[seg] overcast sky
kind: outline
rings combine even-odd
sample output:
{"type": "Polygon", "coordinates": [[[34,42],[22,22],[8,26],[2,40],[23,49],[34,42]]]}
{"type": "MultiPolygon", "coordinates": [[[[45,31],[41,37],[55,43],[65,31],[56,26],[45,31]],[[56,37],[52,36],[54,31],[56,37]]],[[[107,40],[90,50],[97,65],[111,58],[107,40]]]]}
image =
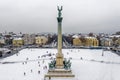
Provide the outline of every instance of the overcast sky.
{"type": "Polygon", "coordinates": [[[62,5],[63,7],[62,15],[63,17],[62,28],[64,33],[71,32],[88,33],[90,32],[99,33],[103,32],[108,33],[113,33],[117,31],[120,31],[120,0],[0,0],[0,32],[8,31],[29,33],[48,32],[57,32],[57,19],[56,21],[57,13],[57,5],[62,5]]]}

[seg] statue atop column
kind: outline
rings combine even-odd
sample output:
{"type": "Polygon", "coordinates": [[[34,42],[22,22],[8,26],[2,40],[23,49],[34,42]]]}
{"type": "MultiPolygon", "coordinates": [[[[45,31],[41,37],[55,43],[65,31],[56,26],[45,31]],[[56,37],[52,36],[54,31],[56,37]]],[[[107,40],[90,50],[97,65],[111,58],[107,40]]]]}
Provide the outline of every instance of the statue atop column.
{"type": "Polygon", "coordinates": [[[58,8],[59,13],[58,11],[58,17],[61,17],[62,13],[61,14],[62,9],[62,5],[61,7],[57,6],[58,8]]]}
{"type": "Polygon", "coordinates": [[[58,10],[58,19],[57,17],[58,22],[62,22],[62,16],[61,18],[62,12],[61,14],[62,9],[62,5],[61,7],[57,6],[58,10]]]}

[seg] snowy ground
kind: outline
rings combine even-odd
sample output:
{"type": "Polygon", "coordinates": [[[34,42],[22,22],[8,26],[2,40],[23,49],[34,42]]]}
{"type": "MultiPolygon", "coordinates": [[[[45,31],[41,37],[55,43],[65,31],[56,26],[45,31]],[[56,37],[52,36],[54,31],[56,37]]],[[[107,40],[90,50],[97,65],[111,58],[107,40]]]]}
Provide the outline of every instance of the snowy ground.
{"type": "MultiPolygon", "coordinates": [[[[63,49],[63,53],[65,58],[70,59],[71,59],[72,65],[72,70],[74,75],[75,73],[75,78],[67,78],[69,79],[63,78],[52,78],[52,80],[120,80],[120,61],[120,57],[117,55],[109,51],[103,51],[99,49],[99,50],[92,49],[94,50],[86,49],[63,49]],[[104,56],[100,56],[102,55],[103,52],[104,54],[104,56]]],[[[51,59],[55,58],[55,53],[56,55],[57,51],[56,49],[24,49],[17,53],[17,54],[0,60],[0,80],[44,80],[44,75],[47,73],[48,69],[48,63],[49,63],[51,59]],[[47,55],[51,53],[53,57],[49,56],[44,57],[44,55],[47,55]],[[47,65],[47,70],[46,68],[47,65]],[[39,72],[40,70],[40,74],[39,72]]]]}

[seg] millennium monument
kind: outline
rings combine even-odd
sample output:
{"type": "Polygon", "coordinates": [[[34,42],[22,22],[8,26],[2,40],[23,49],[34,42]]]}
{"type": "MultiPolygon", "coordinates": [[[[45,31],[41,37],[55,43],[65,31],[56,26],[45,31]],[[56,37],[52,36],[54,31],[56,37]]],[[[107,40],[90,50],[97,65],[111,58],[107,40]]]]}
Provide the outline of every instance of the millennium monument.
{"type": "Polygon", "coordinates": [[[57,19],[58,23],[58,36],[57,43],[58,43],[57,47],[58,53],[56,55],[56,59],[52,60],[49,64],[49,68],[48,72],[45,76],[45,80],[47,76],[49,78],[49,80],[53,77],[74,77],[76,76],[72,74],[71,65],[71,64],[70,60],[64,59],[64,55],[62,53],[62,19],[63,19],[61,11],[62,11],[62,5],[60,8],[58,5],[57,9],[58,7],[58,15],[57,19]]]}

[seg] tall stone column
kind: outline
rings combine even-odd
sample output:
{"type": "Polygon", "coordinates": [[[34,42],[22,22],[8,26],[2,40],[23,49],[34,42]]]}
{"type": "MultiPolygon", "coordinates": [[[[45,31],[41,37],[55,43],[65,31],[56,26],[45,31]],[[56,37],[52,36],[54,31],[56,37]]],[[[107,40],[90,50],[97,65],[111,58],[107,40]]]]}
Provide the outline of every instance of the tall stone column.
{"type": "Polygon", "coordinates": [[[64,18],[61,17],[62,5],[60,9],[58,6],[58,15],[57,19],[58,23],[58,37],[57,41],[58,39],[57,43],[58,41],[57,49],[58,47],[58,52],[56,56],[56,68],[58,69],[62,69],[64,65],[63,64],[63,60],[62,47],[62,19],[64,18]]]}
{"type": "MultiPolygon", "coordinates": [[[[72,74],[72,69],[71,71],[70,66],[67,67],[66,65],[64,69],[64,63],[63,65],[64,58],[62,52],[62,20],[63,18],[61,16],[62,6],[59,8],[58,6],[58,15],[57,19],[58,23],[58,42],[57,40],[58,44],[57,46],[58,52],[56,55],[56,64],[53,63],[55,63],[54,59],[50,64],[49,62],[49,68],[48,72],[45,76],[45,78],[48,77],[49,79],[50,80],[51,80],[51,77],[74,77],[76,76],[72,74]]],[[[72,64],[70,62],[69,60],[69,64],[72,64]]],[[[67,60],[66,62],[68,62],[67,60]]]]}

